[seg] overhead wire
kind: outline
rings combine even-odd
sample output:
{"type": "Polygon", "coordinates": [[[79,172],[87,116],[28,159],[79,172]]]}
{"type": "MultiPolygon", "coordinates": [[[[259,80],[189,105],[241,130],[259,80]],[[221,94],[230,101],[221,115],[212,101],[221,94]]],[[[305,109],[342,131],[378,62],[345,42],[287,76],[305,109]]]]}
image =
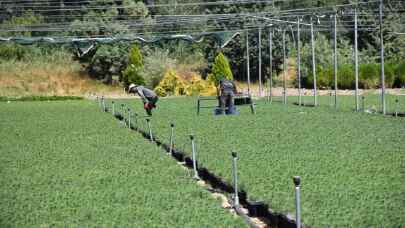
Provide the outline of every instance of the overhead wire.
{"type": "MultiPolygon", "coordinates": [[[[130,20],[129,21],[130,15],[124,16],[120,15],[116,16],[118,19],[106,23],[119,23],[124,26],[128,26],[133,27],[125,29],[128,31],[137,31],[133,28],[140,27],[148,28],[162,29],[166,26],[174,26],[196,24],[212,23],[215,25],[207,25],[207,29],[214,29],[218,28],[218,24],[222,24],[222,28],[219,29],[239,27],[236,25],[227,25],[227,23],[245,23],[248,25],[243,25],[242,28],[257,28],[264,25],[250,25],[246,20],[246,18],[252,15],[264,15],[279,18],[310,17],[314,17],[314,13],[308,13],[308,10],[321,9],[330,9],[330,6],[324,6],[322,7],[316,7],[296,9],[282,10],[276,13],[271,12],[247,13],[219,14],[184,15],[155,15],[152,23],[138,23],[142,21],[130,20]],[[302,11],[307,11],[303,13],[299,13],[302,11]]],[[[63,22],[57,23],[44,23],[35,25],[15,26],[14,28],[9,25],[9,27],[1,27],[0,31],[4,32],[43,31],[63,31],[70,30],[70,32],[88,30],[88,28],[80,30],[80,28],[74,28],[69,22],[65,23],[63,22]]],[[[368,20],[360,23],[359,29],[363,29],[365,31],[371,29],[370,26],[376,25],[377,19],[373,20],[368,20]]],[[[377,0],[373,1],[361,2],[346,4],[336,5],[335,8],[342,7],[347,7],[355,5],[378,3],[380,1],[377,0]]],[[[351,31],[344,26],[350,26],[353,21],[352,19],[350,20],[342,20],[341,23],[345,31],[351,31]]],[[[321,27],[325,28],[329,26],[320,25],[330,22],[322,19],[319,24],[314,24],[315,27],[319,27],[317,31],[322,31],[326,29],[320,29],[321,27]]],[[[319,13],[322,15],[335,13],[335,10],[326,10],[319,13]]],[[[353,15],[352,13],[346,13],[345,16],[349,17],[353,15]]],[[[85,18],[87,17],[75,16],[76,19],[85,18]]],[[[108,27],[99,26],[99,29],[105,29],[108,27]]],[[[246,2],[255,2],[248,0],[240,0],[246,2]]],[[[286,19],[283,23],[289,22],[286,19]]],[[[235,3],[240,1],[231,1],[235,3]]],[[[277,1],[280,2],[288,2],[286,1],[277,1]]],[[[229,1],[221,1],[225,3],[229,1]]],[[[56,15],[62,17],[64,15],[56,15]]],[[[271,2],[269,1],[261,1],[264,2],[271,2]]],[[[369,15],[365,13],[364,15],[369,15]]]]}

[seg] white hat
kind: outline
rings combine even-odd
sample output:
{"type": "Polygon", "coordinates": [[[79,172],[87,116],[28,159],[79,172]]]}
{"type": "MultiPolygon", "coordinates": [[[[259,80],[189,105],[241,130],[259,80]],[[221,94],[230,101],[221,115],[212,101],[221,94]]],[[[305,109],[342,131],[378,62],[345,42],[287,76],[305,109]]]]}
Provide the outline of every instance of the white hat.
{"type": "Polygon", "coordinates": [[[131,92],[132,89],[136,87],[136,85],[132,83],[133,84],[130,84],[128,88],[128,92],[131,92]]]}

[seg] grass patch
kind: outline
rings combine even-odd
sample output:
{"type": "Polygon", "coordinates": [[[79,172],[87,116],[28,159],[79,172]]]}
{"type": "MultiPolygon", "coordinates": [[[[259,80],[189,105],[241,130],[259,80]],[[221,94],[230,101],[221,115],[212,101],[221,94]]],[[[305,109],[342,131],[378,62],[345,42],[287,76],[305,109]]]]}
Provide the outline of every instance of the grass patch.
{"type": "Polygon", "coordinates": [[[242,219],[234,216],[220,207],[220,202],[214,199],[209,192],[201,189],[192,179],[192,174],[177,165],[175,161],[141,137],[125,128],[109,115],[100,112],[94,102],[80,101],[12,103],[0,106],[0,136],[2,140],[0,144],[0,227],[187,227],[242,227],[246,226],[242,219]]]}

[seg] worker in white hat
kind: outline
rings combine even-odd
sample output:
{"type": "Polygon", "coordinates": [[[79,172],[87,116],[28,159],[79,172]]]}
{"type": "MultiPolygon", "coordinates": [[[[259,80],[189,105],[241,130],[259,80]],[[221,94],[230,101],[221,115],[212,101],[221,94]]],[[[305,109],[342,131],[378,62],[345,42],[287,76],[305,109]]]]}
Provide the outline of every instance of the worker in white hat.
{"type": "Polygon", "coordinates": [[[128,93],[138,94],[141,98],[144,104],[144,108],[148,115],[151,116],[152,114],[152,109],[155,108],[156,108],[156,104],[158,100],[158,97],[155,92],[143,86],[134,84],[130,84],[128,88],[128,93]]]}

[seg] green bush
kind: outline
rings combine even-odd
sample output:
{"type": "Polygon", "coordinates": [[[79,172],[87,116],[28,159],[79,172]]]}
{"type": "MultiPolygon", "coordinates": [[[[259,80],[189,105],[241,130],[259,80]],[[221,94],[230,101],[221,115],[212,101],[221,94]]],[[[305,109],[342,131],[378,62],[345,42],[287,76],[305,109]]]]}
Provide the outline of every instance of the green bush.
{"type": "MultiPolygon", "coordinates": [[[[392,88],[394,84],[395,76],[395,65],[391,63],[386,63],[385,65],[384,63],[385,79],[385,86],[389,88],[392,88]]],[[[379,64],[378,66],[380,66],[379,64]]]]}
{"type": "Polygon", "coordinates": [[[175,68],[176,64],[176,60],[170,58],[168,50],[160,49],[161,48],[156,48],[148,53],[148,54],[144,59],[144,67],[141,73],[145,79],[146,86],[150,88],[155,88],[159,83],[162,79],[167,69],[175,68]]]}
{"type": "Polygon", "coordinates": [[[145,80],[141,73],[141,71],[143,68],[143,60],[142,55],[138,46],[134,45],[131,49],[129,55],[128,60],[129,58],[129,64],[125,70],[123,72],[123,78],[124,86],[126,87],[130,85],[132,83],[134,83],[138,85],[145,85],[145,80]]]}
{"type": "Polygon", "coordinates": [[[217,86],[220,80],[223,79],[233,80],[233,75],[231,70],[230,67],[228,59],[220,52],[216,57],[212,69],[212,73],[208,75],[208,80],[212,82],[217,86]]]}
{"type": "Polygon", "coordinates": [[[176,95],[176,96],[180,95],[184,95],[186,91],[185,84],[185,83],[182,78],[179,77],[177,73],[174,69],[168,69],[165,74],[163,78],[160,82],[158,86],[159,87],[165,91],[166,95],[176,95]]]}
{"type": "Polygon", "coordinates": [[[334,84],[334,72],[333,67],[329,67],[331,66],[324,68],[319,70],[319,75],[317,79],[317,82],[320,88],[331,88],[334,84]]]}
{"type": "MultiPolygon", "coordinates": [[[[316,71],[317,83],[317,87],[320,88],[329,88],[333,86],[334,75],[333,72],[333,67],[327,66],[329,67],[322,68],[321,66],[317,66],[316,71]]],[[[303,79],[302,83],[305,88],[313,88],[313,75],[312,70],[310,70],[307,77],[303,77],[303,79]]]]}
{"type": "Polygon", "coordinates": [[[394,86],[398,88],[402,88],[405,87],[405,61],[402,61],[396,66],[395,71],[395,77],[394,86]]]}
{"type": "Polygon", "coordinates": [[[355,81],[354,70],[352,66],[353,65],[345,64],[338,67],[338,88],[341,89],[353,89],[354,87],[355,81]]]}
{"type": "Polygon", "coordinates": [[[162,97],[168,96],[167,95],[167,93],[163,87],[159,86],[157,86],[154,90],[157,95],[157,96],[162,97]]]}
{"type": "Polygon", "coordinates": [[[99,45],[97,51],[89,64],[88,68],[88,72],[91,77],[95,78],[104,82],[108,84],[112,82],[112,76],[117,74],[120,78],[123,76],[122,73],[126,66],[128,62],[127,58],[128,52],[128,46],[124,44],[120,44],[116,45],[99,45]]]}
{"type": "Polygon", "coordinates": [[[141,75],[139,70],[135,65],[131,64],[124,70],[123,74],[123,78],[124,86],[127,87],[132,83],[134,83],[138,85],[145,85],[145,80],[143,76],[141,75]]]}
{"type": "Polygon", "coordinates": [[[143,66],[143,58],[139,48],[137,45],[133,45],[131,48],[129,55],[129,64],[131,64],[138,68],[142,68],[143,66]]]}
{"type": "Polygon", "coordinates": [[[21,45],[15,44],[3,44],[1,45],[0,46],[0,59],[7,60],[14,60],[12,59],[18,60],[22,60],[25,56],[27,53],[26,49],[21,45]]]}
{"type": "Polygon", "coordinates": [[[362,88],[366,89],[377,88],[379,84],[379,74],[380,76],[378,65],[376,64],[361,64],[359,68],[359,87],[362,88]]]}

